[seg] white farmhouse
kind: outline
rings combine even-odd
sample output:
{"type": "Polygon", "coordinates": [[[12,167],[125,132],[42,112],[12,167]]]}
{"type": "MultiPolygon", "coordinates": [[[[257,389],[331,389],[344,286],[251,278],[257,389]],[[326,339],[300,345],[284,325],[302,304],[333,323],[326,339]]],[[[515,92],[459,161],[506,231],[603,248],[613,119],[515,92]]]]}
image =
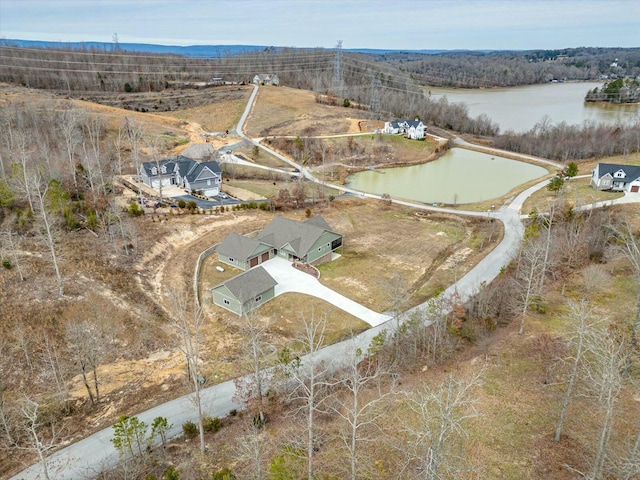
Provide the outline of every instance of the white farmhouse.
{"type": "Polygon", "coordinates": [[[426,130],[426,126],[417,118],[414,120],[399,119],[392,121],[385,122],[385,125],[383,129],[383,133],[392,134],[402,134],[406,137],[415,140],[420,140],[425,138],[426,130]]]}

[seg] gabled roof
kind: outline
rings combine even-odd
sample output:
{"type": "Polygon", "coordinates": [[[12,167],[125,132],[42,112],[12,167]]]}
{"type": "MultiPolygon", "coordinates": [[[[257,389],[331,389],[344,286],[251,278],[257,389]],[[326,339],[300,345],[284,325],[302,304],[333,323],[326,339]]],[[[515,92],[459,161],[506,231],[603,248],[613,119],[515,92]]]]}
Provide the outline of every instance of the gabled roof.
{"type": "Polygon", "coordinates": [[[611,175],[613,177],[615,172],[622,170],[625,174],[625,178],[621,180],[624,180],[630,182],[640,178],[640,165],[626,165],[603,163],[598,163],[598,174],[600,178],[601,178],[607,174],[611,175]]]}
{"type": "Polygon", "coordinates": [[[158,164],[160,167],[165,166],[167,171],[162,175],[170,174],[173,172],[174,166],[174,162],[169,159],[164,159],[157,162],[153,161],[147,162],[142,163],[142,168],[147,177],[151,177],[159,175],[160,171],[154,174],[152,170],[154,167],[158,167],[158,164]]]}
{"type": "Polygon", "coordinates": [[[221,244],[217,248],[217,252],[240,261],[246,261],[251,257],[253,253],[260,249],[261,245],[269,249],[269,245],[247,237],[231,232],[225,238],[221,244]]]}
{"type": "Polygon", "coordinates": [[[197,161],[188,172],[186,175],[187,180],[192,183],[198,180],[200,176],[206,176],[207,170],[214,174],[216,176],[220,176],[221,170],[217,162],[213,161],[198,163],[197,161]]]}
{"type": "Polygon", "coordinates": [[[417,128],[422,122],[418,119],[410,120],[402,119],[399,119],[389,122],[393,128],[406,128],[415,127],[417,128]]]}
{"type": "Polygon", "coordinates": [[[322,234],[327,231],[334,233],[329,227],[325,220],[321,216],[317,216],[305,222],[300,222],[279,216],[276,216],[259,234],[257,238],[258,240],[269,244],[278,249],[288,245],[298,257],[304,257],[322,234]]]}
{"type": "Polygon", "coordinates": [[[277,285],[277,283],[262,266],[257,266],[231,279],[226,282],[212,288],[217,289],[224,286],[228,289],[231,294],[242,303],[246,302],[269,290],[277,285]]]}

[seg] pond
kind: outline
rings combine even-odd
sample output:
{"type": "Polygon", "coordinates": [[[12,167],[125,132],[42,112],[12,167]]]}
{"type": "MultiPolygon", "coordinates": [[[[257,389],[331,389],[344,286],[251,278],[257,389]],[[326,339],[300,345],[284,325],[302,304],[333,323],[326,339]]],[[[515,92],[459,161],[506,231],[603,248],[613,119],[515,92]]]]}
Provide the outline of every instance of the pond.
{"type": "Polygon", "coordinates": [[[377,194],[389,194],[393,197],[428,203],[462,204],[479,202],[500,197],[519,185],[548,174],[547,169],[539,166],[460,148],[452,148],[436,161],[414,166],[362,171],[347,177],[347,186],[365,192],[377,194]]]}

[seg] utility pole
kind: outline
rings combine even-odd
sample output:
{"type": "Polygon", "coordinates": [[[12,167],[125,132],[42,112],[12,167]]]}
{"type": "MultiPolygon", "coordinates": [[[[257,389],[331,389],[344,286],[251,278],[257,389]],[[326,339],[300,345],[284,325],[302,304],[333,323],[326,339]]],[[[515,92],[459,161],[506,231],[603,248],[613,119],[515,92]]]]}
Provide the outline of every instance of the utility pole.
{"type": "Polygon", "coordinates": [[[332,85],[332,89],[334,96],[342,93],[343,84],[342,73],[342,40],[338,40],[337,44],[335,48],[334,68],[334,72],[332,85]]]}
{"type": "Polygon", "coordinates": [[[375,76],[375,73],[372,77],[372,91],[370,107],[371,112],[373,112],[375,119],[380,119],[381,106],[380,103],[380,95],[381,83],[380,79],[375,76]]]}

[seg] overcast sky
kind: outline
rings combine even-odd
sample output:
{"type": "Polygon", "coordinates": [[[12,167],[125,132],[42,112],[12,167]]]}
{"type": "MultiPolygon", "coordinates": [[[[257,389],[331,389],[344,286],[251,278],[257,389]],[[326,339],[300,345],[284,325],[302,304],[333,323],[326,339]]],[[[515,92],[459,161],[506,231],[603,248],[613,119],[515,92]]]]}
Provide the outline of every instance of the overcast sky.
{"type": "Polygon", "coordinates": [[[60,41],[94,41],[111,42],[116,32],[121,43],[152,43],[168,45],[253,45],[333,48],[338,40],[343,40],[343,48],[415,49],[547,49],[584,46],[607,47],[640,47],[640,0],[393,0],[62,0],[0,0],[0,38],[60,41]]]}

